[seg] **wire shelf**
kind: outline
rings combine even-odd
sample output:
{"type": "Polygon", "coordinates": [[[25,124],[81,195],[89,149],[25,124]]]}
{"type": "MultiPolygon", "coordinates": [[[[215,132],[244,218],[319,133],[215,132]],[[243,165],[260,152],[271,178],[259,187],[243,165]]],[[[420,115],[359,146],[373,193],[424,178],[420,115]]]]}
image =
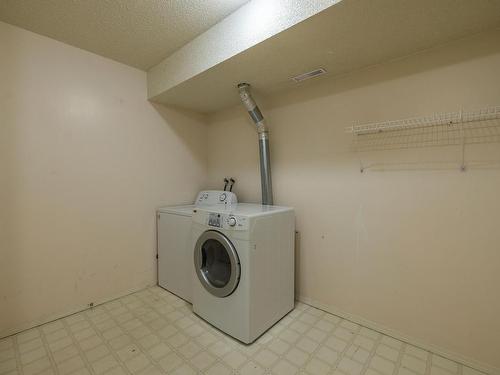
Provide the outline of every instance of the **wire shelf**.
{"type": "Polygon", "coordinates": [[[353,140],[353,147],[358,151],[374,151],[428,147],[449,146],[457,146],[465,144],[489,143],[500,142],[500,120],[489,120],[484,121],[480,124],[468,123],[464,123],[460,126],[440,125],[429,126],[422,128],[409,128],[397,131],[373,133],[366,133],[361,136],[356,136],[353,140]]]}
{"type": "Polygon", "coordinates": [[[362,135],[393,131],[405,130],[419,128],[434,127],[447,125],[449,131],[461,124],[500,119],[500,106],[481,109],[476,111],[464,112],[461,111],[438,114],[430,116],[417,117],[405,119],[371,123],[356,125],[346,128],[346,131],[355,135],[362,135]]]}
{"type": "MultiPolygon", "coordinates": [[[[346,128],[346,132],[353,134],[352,148],[358,153],[376,151],[406,149],[430,147],[457,146],[461,148],[461,156],[460,168],[464,171],[466,166],[465,157],[465,146],[471,144],[500,143],[500,106],[468,112],[453,112],[406,119],[357,125],[346,128]]],[[[365,168],[361,160],[361,154],[359,154],[362,172],[365,168]]]]}

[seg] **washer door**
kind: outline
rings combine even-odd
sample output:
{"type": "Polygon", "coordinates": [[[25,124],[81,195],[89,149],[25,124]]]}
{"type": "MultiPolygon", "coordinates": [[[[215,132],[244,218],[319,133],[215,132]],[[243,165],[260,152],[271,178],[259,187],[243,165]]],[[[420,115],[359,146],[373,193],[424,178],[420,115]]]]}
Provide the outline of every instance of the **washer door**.
{"type": "Polygon", "coordinates": [[[230,295],[237,287],[240,277],[241,270],[238,256],[235,248],[228,238],[218,231],[212,230],[208,230],[203,233],[197,241],[194,252],[194,263],[197,276],[200,281],[206,290],[213,295],[219,297],[225,297],[230,295]]]}

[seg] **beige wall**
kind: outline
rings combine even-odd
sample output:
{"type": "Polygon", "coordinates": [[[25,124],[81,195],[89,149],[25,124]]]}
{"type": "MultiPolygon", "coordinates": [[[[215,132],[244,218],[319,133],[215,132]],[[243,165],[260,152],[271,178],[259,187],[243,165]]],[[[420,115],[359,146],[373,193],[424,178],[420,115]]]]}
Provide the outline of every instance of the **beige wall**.
{"type": "MultiPolygon", "coordinates": [[[[382,120],[500,104],[500,32],[482,35],[415,56],[339,78],[305,83],[301,88],[278,97],[258,98],[271,127],[272,159],[276,204],[295,206],[300,233],[297,284],[301,298],[429,346],[433,346],[498,371],[500,343],[500,301],[498,296],[500,253],[500,201],[498,197],[500,178],[500,147],[496,144],[467,147],[466,160],[470,167],[465,173],[459,172],[460,150],[455,148],[384,151],[359,155],[365,164],[379,163],[361,175],[358,156],[350,147],[351,138],[343,129],[355,122],[382,120]]],[[[207,179],[207,154],[210,186],[219,188],[224,175],[237,178],[235,189],[241,201],[260,201],[260,192],[256,133],[243,109],[238,107],[212,115],[207,133],[204,117],[148,104],[145,73],[43,37],[0,23],[0,213],[0,336],[146,286],[155,282],[154,208],[159,205],[191,201],[207,179]]]]}
{"type": "Polygon", "coordinates": [[[155,206],[192,201],[206,179],[205,143],[206,127],[201,117],[153,106],[147,102],[146,76],[143,72],[0,22],[0,337],[26,327],[81,309],[89,303],[103,301],[141,288],[156,282],[155,241],[155,206]]]}
{"type": "MultiPolygon", "coordinates": [[[[371,68],[345,77],[306,83],[303,88],[278,96],[266,98],[258,98],[270,126],[275,204],[295,206],[300,238],[298,264],[298,294],[304,299],[379,327],[400,337],[409,337],[415,342],[439,348],[444,353],[492,367],[500,368],[500,300],[499,296],[500,268],[500,148],[497,143],[467,147],[466,162],[483,162],[482,167],[470,168],[465,172],[459,172],[460,152],[459,147],[375,152],[360,156],[365,163],[383,163],[360,174],[358,156],[351,149],[351,135],[344,133],[344,127],[360,122],[403,118],[440,112],[475,109],[500,104],[500,31],[474,37],[398,61],[371,68]],[[403,161],[411,164],[389,164],[403,161]]],[[[219,187],[223,176],[235,176],[235,190],[240,201],[258,202],[260,198],[257,135],[244,109],[237,107],[211,116],[209,132],[209,180],[212,187],[219,187]]]]}

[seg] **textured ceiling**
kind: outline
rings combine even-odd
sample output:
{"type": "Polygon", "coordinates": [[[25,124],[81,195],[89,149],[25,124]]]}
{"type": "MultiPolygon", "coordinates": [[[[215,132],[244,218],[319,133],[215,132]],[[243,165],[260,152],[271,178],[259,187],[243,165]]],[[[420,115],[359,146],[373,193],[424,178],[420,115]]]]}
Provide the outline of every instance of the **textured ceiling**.
{"type": "Polygon", "coordinates": [[[249,0],[29,0],[0,0],[0,20],[34,32],[144,70],[148,69],[197,36],[205,31],[249,0]]]}
{"type": "MultiPolygon", "coordinates": [[[[318,78],[299,84],[292,82],[291,77],[320,67],[326,68],[329,73],[323,77],[332,77],[414,53],[476,33],[500,27],[500,0],[343,0],[321,12],[230,58],[150,98],[154,101],[205,112],[213,112],[239,103],[236,84],[240,82],[249,82],[260,95],[267,95],[296,87],[324,78],[318,78]]],[[[217,38],[213,38],[212,47],[218,49],[217,38]]],[[[490,43],[500,46],[499,37],[490,43]]]]}
{"type": "Polygon", "coordinates": [[[339,2],[340,0],[253,0],[244,5],[220,22],[175,52],[160,63],[148,71],[148,96],[151,98],[213,67],[246,50],[251,48],[339,2]]]}

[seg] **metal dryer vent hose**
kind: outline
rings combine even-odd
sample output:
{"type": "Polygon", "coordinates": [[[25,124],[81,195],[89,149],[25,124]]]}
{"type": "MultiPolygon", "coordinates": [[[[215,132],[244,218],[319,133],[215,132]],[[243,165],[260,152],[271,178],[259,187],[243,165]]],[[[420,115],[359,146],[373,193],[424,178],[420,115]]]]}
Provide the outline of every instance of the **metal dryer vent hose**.
{"type": "Polygon", "coordinates": [[[262,114],[260,110],[250,94],[250,85],[247,83],[241,83],[237,85],[240,97],[250,116],[256,125],[258,133],[260,162],[261,185],[262,199],[262,204],[267,205],[273,205],[273,199],[271,173],[270,159],[269,140],[269,133],[262,114]]]}

